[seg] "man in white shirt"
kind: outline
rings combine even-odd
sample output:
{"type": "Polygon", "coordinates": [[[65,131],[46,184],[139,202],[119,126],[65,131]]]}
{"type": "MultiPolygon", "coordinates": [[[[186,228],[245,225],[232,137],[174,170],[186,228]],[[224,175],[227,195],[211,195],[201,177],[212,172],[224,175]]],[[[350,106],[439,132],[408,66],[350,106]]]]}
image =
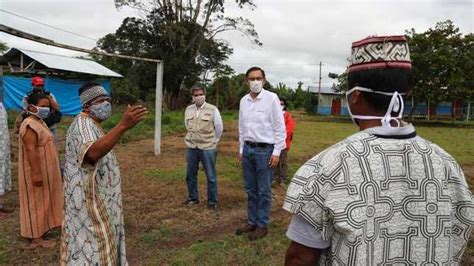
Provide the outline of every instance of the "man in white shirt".
{"type": "Polygon", "coordinates": [[[217,144],[222,135],[223,129],[223,125],[219,110],[215,106],[205,102],[205,88],[201,85],[194,85],[191,89],[194,104],[188,106],[185,112],[185,124],[187,131],[185,138],[185,142],[187,147],[187,155],[186,159],[187,163],[186,176],[186,180],[188,192],[188,199],[182,204],[187,205],[199,204],[199,199],[197,181],[197,175],[200,161],[203,165],[207,178],[208,200],[208,209],[217,210],[218,193],[217,188],[217,175],[215,166],[216,160],[216,150],[217,144]]]}
{"type": "Polygon", "coordinates": [[[280,153],[286,146],[285,142],[286,134],[285,126],[279,98],[276,94],[263,89],[266,80],[264,71],[258,67],[252,67],[246,73],[246,82],[249,86],[251,91],[241,99],[240,103],[239,118],[239,138],[240,148],[238,160],[243,166],[243,170],[245,191],[248,196],[248,203],[247,207],[248,221],[244,227],[237,229],[236,234],[239,235],[246,233],[250,233],[248,237],[252,241],[262,238],[267,235],[267,226],[270,220],[270,216],[272,196],[271,186],[273,173],[273,168],[278,165],[280,153]]]}

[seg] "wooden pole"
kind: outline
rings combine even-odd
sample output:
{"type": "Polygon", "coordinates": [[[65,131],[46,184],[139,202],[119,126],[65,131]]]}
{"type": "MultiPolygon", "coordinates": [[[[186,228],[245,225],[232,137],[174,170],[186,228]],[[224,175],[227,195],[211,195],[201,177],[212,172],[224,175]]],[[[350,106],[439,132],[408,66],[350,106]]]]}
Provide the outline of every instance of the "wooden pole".
{"type": "Polygon", "coordinates": [[[161,123],[162,105],[162,101],[163,79],[163,62],[158,62],[157,64],[156,81],[156,85],[155,112],[155,136],[154,147],[155,155],[159,155],[161,152],[161,123]]]}
{"type": "Polygon", "coordinates": [[[220,82],[220,72],[219,65],[216,72],[216,107],[219,108],[219,98],[220,82]]]}
{"type": "Polygon", "coordinates": [[[22,31],[13,28],[2,24],[0,24],[0,32],[4,32],[14,36],[30,40],[44,44],[61,48],[81,52],[92,54],[107,56],[119,58],[129,59],[142,61],[155,62],[161,62],[161,60],[146,58],[131,56],[116,54],[107,53],[96,50],[86,49],[64,44],[58,43],[52,40],[48,39],[32,34],[22,31]]]}
{"type": "Polygon", "coordinates": [[[317,113],[320,114],[320,106],[322,102],[321,95],[321,79],[322,81],[321,73],[322,63],[320,60],[319,69],[319,81],[318,98],[318,102],[317,113]]]}

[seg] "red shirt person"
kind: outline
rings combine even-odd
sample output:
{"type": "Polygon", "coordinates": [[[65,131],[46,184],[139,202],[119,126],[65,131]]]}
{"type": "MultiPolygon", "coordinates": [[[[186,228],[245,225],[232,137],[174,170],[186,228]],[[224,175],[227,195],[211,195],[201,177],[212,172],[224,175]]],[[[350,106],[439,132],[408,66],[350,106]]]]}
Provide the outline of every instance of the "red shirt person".
{"type": "Polygon", "coordinates": [[[283,111],[284,120],[286,129],[286,148],[281,151],[279,164],[275,167],[274,172],[274,179],[277,184],[281,184],[281,182],[287,183],[288,171],[288,152],[290,148],[293,139],[293,135],[295,127],[295,122],[291,114],[287,110],[287,104],[286,100],[281,98],[280,101],[281,107],[283,111]]]}

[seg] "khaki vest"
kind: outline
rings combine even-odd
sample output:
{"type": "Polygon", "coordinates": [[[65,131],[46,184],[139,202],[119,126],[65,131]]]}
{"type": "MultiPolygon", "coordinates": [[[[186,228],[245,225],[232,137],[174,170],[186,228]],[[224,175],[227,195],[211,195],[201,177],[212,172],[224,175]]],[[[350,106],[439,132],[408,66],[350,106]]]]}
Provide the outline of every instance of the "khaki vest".
{"type": "Polygon", "coordinates": [[[195,105],[188,106],[185,112],[185,124],[187,131],[185,138],[185,143],[188,148],[197,148],[203,150],[215,149],[217,145],[217,141],[216,136],[214,125],[214,118],[216,107],[206,102],[201,109],[197,117],[197,110],[195,105]]]}

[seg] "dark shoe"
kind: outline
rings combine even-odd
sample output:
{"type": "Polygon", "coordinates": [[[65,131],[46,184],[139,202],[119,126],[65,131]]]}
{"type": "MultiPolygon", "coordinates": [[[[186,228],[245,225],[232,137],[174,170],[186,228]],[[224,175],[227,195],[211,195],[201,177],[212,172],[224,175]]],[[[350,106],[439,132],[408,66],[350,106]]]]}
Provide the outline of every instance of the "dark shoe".
{"type": "Polygon", "coordinates": [[[246,226],[239,228],[236,230],[236,235],[241,235],[245,233],[247,233],[255,231],[257,227],[255,226],[257,225],[253,225],[247,224],[246,226]]]}
{"type": "Polygon", "coordinates": [[[217,211],[217,204],[208,204],[208,209],[217,211]]]}
{"type": "Polygon", "coordinates": [[[199,204],[199,200],[190,200],[188,199],[181,204],[183,205],[194,205],[199,204]]]}
{"type": "Polygon", "coordinates": [[[249,235],[248,237],[250,241],[254,241],[262,238],[266,236],[268,232],[267,229],[268,228],[257,227],[255,231],[250,234],[249,235]]]}

